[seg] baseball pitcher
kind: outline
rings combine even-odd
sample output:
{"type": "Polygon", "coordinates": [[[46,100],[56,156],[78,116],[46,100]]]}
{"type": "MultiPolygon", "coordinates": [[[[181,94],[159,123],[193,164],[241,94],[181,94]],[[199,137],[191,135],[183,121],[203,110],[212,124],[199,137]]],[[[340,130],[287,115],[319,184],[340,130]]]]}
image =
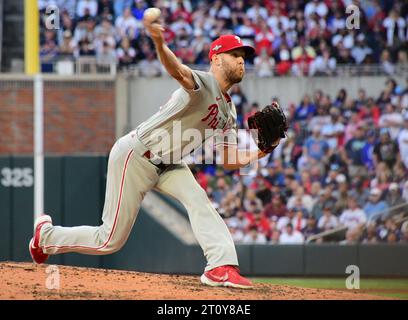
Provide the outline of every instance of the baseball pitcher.
{"type": "MultiPolygon", "coordinates": [[[[154,188],[179,200],[187,209],[193,231],[208,261],[200,281],[204,284],[212,286],[226,286],[242,288],[251,288],[253,283],[239,274],[237,254],[232,238],[226,225],[209,200],[206,193],[199,185],[188,167],[182,159],[188,151],[184,148],[190,141],[168,144],[158,136],[165,131],[171,142],[175,134],[175,128],[179,128],[182,135],[186,130],[193,129],[205,136],[205,131],[209,129],[223,131],[228,138],[220,146],[224,160],[224,167],[230,170],[242,167],[266,155],[262,150],[256,151],[237,150],[236,114],[235,107],[227,92],[233,85],[241,81],[245,72],[244,59],[254,53],[254,48],[244,45],[239,37],[232,35],[224,35],[213,41],[209,54],[211,65],[209,72],[196,71],[182,64],[164,42],[162,26],[157,22],[150,22],[145,19],[144,24],[153,39],[158,57],[167,71],[180,85],[165,105],[154,115],[131,132],[117,140],[110,152],[107,171],[106,193],[101,226],[54,227],[50,216],[44,215],[35,220],[34,235],[29,244],[30,253],[35,263],[44,263],[49,255],[71,252],[94,255],[103,255],[116,252],[124,245],[132,229],[145,193],[154,188]],[[172,159],[170,163],[163,159],[172,159]]],[[[279,144],[282,134],[273,135],[272,148],[264,149],[269,152],[279,144]]],[[[202,141],[196,141],[193,149],[200,148],[202,141]]]]}

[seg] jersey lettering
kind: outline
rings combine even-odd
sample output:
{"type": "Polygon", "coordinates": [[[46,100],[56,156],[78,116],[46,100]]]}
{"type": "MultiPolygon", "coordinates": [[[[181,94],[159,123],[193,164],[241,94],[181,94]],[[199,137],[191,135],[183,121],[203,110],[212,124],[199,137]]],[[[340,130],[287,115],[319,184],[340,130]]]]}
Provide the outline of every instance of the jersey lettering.
{"type": "Polygon", "coordinates": [[[217,129],[217,127],[219,123],[219,119],[215,118],[211,118],[213,119],[207,124],[213,129],[217,129]]]}
{"type": "Polygon", "coordinates": [[[210,119],[209,123],[208,121],[208,126],[212,128],[212,129],[216,129],[219,122],[219,121],[217,118],[219,111],[218,106],[217,104],[213,104],[208,107],[209,113],[205,116],[207,117],[202,118],[201,121],[205,122],[210,119]]]}

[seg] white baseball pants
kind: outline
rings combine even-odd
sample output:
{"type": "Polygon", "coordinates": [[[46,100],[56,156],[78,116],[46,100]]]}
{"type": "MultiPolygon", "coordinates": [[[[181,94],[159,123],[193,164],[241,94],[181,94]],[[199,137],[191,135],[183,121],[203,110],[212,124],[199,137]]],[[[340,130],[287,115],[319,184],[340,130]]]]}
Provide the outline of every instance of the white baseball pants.
{"type": "Polygon", "coordinates": [[[101,255],[113,253],[119,250],[126,242],[136,219],[141,203],[146,193],[153,188],[157,189],[178,199],[187,209],[192,229],[203,251],[208,263],[205,269],[207,271],[222,265],[238,265],[238,261],[233,240],[225,223],[212,205],[205,192],[197,182],[187,165],[183,163],[172,168],[159,175],[159,169],[146,159],[143,155],[147,149],[133,131],[121,138],[114,144],[109,155],[105,201],[102,218],[103,224],[97,227],[89,226],[66,227],[46,225],[41,229],[40,246],[46,254],[55,254],[73,252],[94,255],[101,255]]]}

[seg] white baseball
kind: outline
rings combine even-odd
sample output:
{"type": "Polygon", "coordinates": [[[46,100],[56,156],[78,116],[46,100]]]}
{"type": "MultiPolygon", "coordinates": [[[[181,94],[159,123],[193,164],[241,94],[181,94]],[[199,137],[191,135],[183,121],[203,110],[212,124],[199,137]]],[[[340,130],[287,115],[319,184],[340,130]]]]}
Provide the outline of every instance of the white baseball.
{"type": "Polygon", "coordinates": [[[144,11],[144,19],[149,22],[153,22],[159,19],[161,13],[160,9],[156,8],[152,7],[154,8],[149,8],[144,11]]]}

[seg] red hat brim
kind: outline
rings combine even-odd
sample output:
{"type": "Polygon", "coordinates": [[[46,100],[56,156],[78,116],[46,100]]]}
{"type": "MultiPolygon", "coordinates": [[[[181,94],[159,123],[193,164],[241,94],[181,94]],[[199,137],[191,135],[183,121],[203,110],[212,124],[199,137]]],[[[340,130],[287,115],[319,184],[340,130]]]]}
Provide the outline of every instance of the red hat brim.
{"type": "Polygon", "coordinates": [[[252,46],[244,45],[239,45],[228,48],[227,50],[222,50],[215,52],[213,52],[209,57],[211,61],[212,56],[222,53],[227,53],[233,50],[238,49],[244,49],[245,55],[245,59],[246,59],[254,55],[255,54],[255,50],[252,46]]]}

